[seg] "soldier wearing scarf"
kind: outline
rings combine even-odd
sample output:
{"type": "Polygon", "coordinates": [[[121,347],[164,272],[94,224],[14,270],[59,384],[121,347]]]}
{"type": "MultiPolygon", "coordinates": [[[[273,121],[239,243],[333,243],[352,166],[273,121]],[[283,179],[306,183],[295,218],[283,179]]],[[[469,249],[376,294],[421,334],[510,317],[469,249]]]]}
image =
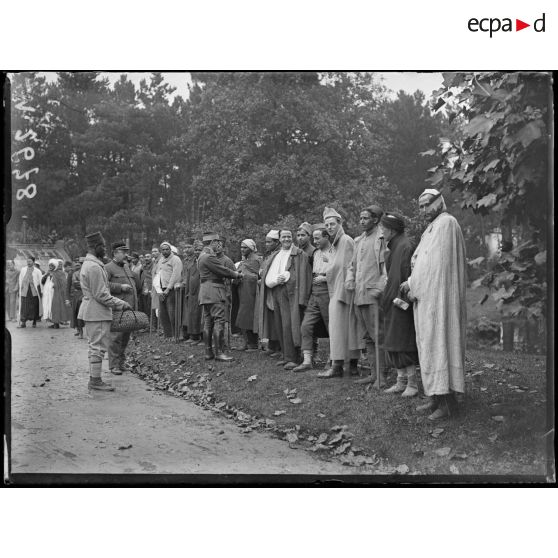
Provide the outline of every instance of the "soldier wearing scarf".
{"type": "Polygon", "coordinates": [[[352,292],[348,291],[345,287],[346,273],[354,254],[354,240],[343,231],[341,215],[335,209],[326,207],[323,214],[324,223],[327,231],[332,240],[328,255],[328,264],[326,270],[326,278],[330,299],[328,308],[329,316],[330,356],[332,365],[328,370],[318,373],[318,377],[327,378],[342,376],[344,372],[343,366],[346,360],[350,360],[350,372],[355,373],[360,351],[349,351],[349,311],[353,296],[352,292]]]}

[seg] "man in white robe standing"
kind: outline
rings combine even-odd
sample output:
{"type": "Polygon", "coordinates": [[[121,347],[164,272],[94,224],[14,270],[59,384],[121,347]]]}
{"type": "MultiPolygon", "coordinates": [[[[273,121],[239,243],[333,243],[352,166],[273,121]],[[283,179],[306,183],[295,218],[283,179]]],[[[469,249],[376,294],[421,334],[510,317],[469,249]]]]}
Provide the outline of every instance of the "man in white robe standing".
{"type": "Polygon", "coordinates": [[[423,388],[430,401],[416,410],[431,410],[430,421],[453,415],[457,409],[456,393],[464,393],[464,372],[466,317],[466,268],[465,245],[461,229],[456,219],[448,213],[441,193],[434,189],[426,189],[419,198],[419,209],[430,222],[423,234],[411,261],[411,276],[401,286],[401,290],[414,305],[414,317],[423,388]]]}

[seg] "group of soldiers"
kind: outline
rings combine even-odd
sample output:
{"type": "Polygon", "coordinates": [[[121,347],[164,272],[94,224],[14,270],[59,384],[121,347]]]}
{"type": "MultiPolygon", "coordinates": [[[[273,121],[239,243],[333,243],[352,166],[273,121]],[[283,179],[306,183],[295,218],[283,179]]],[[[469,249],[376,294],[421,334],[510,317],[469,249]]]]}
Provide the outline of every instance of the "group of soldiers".
{"type": "Polygon", "coordinates": [[[85,321],[90,347],[91,389],[113,390],[101,380],[99,360],[106,349],[109,353],[109,367],[115,375],[127,369],[124,353],[131,334],[110,332],[110,308],[143,310],[150,316],[151,326],[158,318],[165,337],[181,338],[191,344],[204,343],[206,360],[233,361],[226,351],[225,333],[228,326],[235,325],[243,334],[242,350],[249,352],[262,348],[279,366],[297,373],[311,370],[315,365],[319,337],[329,337],[329,364],[316,375],[321,378],[360,375],[358,361],[365,351],[370,362],[371,375],[357,381],[385,386],[389,369],[397,370],[397,381],[386,392],[411,397],[418,394],[417,371],[419,367],[424,390],[429,399],[422,407],[431,411],[431,420],[453,414],[457,405],[455,394],[464,392],[465,256],[463,237],[456,219],[448,214],[442,195],[436,190],[427,190],[419,197],[419,209],[429,222],[415,251],[406,235],[403,217],[373,205],[362,209],[359,220],[362,232],[355,240],[343,231],[343,219],[336,209],[325,207],[322,224],[302,223],[296,231],[296,246],[291,229],[272,229],[265,238],[265,252],[261,257],[252,238],[241,242],[242,260],[236,264],[224,254],[225,239],[217,233],[206,233],[202,239],[184,247],[184,261],[168,241],[141,257],[134,253],[128,266],[129,248],[123,241],[112,245],[112,261],[103,266],[102,259],[107,248],[100,232],[86,237],[90,250],[79,273],[84,297],[78,316],[85,321]]]}

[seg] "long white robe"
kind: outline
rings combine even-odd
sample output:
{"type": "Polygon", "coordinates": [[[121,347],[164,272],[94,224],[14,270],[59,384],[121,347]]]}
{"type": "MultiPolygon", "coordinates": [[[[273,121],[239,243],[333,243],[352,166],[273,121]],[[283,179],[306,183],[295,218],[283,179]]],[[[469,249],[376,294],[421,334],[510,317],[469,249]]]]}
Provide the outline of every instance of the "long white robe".
{"type": "Polygon", "coordinates": [[[451,391],[464,393],[465,332],[466,328],[466,269],[465,246],[461,229],[456,219],[444,211],[432,221],[423,234],[420,242],[412,257],[411,263],[412,271],[409,280],[410,294],[417,299],[414,305],[414,318],[422,381],[426,396],[447,394],[451,391]]]}
{"type": "Polygon", "coordinates": [[[52,320],[52,304],[54,293],[54,288],[51,276],[46,279],[43,289],[43,298],[42,300],[44,316],[43,317],[47,320],[52,320]]]}

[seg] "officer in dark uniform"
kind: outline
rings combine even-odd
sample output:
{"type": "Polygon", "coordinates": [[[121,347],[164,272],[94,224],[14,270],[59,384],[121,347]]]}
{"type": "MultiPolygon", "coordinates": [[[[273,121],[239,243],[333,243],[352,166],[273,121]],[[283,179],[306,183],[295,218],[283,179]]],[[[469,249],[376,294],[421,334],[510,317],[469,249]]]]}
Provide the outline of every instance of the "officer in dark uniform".
{"type": "Polygon", "coordinates": [[[213,359],[226,362],[234,359],[224,353],[227,298],[227,292],[225,282],[227,278],[241,278],[243,273],[235,271],[234,264],[223,253],[224,238],[215,233],[205,233],[203,236],[204,250],[200,255],[197,262],[200,278],[199,303],[203,308],[204,338],[206,350],[205,360],[213,359]]]}
{"type": "MultiPolygon", "coordinates": [[[[134,311],[138,309],[138,300],[139,282],[137,277],[131,270],[126,260],[129,249],[125,242],[119,241],[112,244],[113,259],[105,265],[111,295],[114,295],[128,303],[134,311]]],[[[130,332],[110,332],[110,342],[108,354],[109,358],[109,368],[111,373],[120,376],[122,372],[130,370],[125,360],[125,351],[129,342],[131,334],[130,332]]]]}

